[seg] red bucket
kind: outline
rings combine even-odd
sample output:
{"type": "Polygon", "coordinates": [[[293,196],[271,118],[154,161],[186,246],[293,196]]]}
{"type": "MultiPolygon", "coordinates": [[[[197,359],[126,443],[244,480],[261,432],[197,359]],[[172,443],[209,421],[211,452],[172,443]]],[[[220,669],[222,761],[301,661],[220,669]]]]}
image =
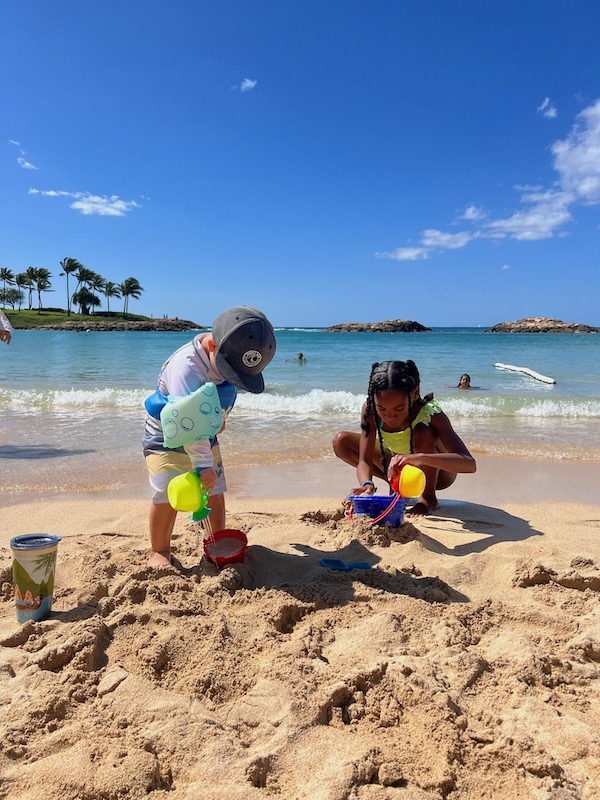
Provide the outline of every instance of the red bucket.
{"type": "Polygon", "coordinates": [[[208,560],[214,564],[220,569],[227,564],[243,562],[248,543],[246,535],[241,531],[233,529],[223,529],[212,534],[204,540],[204,552],[208,560]]]}

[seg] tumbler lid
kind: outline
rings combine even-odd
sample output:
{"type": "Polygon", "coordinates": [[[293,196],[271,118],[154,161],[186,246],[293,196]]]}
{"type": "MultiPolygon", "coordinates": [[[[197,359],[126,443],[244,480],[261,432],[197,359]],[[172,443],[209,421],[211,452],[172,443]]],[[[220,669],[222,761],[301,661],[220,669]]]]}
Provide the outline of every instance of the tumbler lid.
{"type": "Polygon", "coordinates": [[[56,545],[61,541],[61,537],[51,534],[36,533],[32,534],[21,535],[14,537],[10,540],[10,545],[12,549],[19,550],[35,550],[56,545]]]}

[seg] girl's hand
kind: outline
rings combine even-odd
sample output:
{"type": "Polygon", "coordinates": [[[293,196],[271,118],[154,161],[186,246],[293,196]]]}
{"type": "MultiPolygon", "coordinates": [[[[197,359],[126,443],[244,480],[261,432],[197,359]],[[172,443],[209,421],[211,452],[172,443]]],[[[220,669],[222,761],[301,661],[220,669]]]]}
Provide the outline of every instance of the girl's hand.
{"type": "Polygon", "coordinates": [[[401,455],[397,454],[392,457],[388,466],[388,470],[387,474],[389,483],[392,484],[397,478],[405,465],[420,466],[421,463],[420,454],[401,455]]]}
{"type": "Polygon", "coordinates": [[[367,495],[371,495],[375,494],[376,489],[374,485],[368,484],[365,486],[356,487],[351,494],[358,495],[364,494],[367,495]]]}

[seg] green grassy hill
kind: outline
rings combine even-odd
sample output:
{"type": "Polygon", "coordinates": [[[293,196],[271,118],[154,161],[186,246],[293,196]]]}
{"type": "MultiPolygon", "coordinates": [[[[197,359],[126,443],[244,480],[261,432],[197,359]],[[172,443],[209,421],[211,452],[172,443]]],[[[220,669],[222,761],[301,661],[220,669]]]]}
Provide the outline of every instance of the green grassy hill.
{"type": "Polygon", "coordinates": [[[175,319],[157,319],[129,313],[125,314],[117,312],[99,312],[86,316],[73,312],[69,316],[64,309],[54,308],[49,309],[12,311],[8,309],[3,310],[15,330],[20,330],[52,327],[53,329],[60,328],[81,330],[98,329],[104,330],[129,328],[134,329],[184,330],[189,330],[206,327],[190,321],[175,319]]]}

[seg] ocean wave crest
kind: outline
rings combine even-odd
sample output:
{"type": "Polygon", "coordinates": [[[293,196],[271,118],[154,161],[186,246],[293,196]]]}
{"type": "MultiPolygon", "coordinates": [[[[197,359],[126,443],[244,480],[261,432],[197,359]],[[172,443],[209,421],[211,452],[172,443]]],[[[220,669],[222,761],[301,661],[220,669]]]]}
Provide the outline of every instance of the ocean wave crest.
{"type": "MultiPolygon", "coordinates": [[[[58,413],[62,411],[87,413],[91,412],[106,413],[115,410],[124,413],[143,413],[145,399],[152,393],[152,389],[130,389],[105,387],[92,389],[79,389],[39,390],[33,389],[11,390],[0,388],[0,410],[8,410],[20,413],[58,413]]],[[[484,396],[456,397],[440,398],[440,404],[450,418],[540,418],[585,419],[600,418],[600,398],[539,398],[499,395],[484,396]]],[[[314,389],[304,394],[267,391],[259,395],[240,392],[235,406],[241,413],[262,416],[287,415],[299,418],[321,416],[342,415],[355,416],[358,422],[365,396],[346,391],[331,391],[314,389]]]]}
{"type": "Polygon", "coordinates": [[[59,412],[63,410],[71,412],[79,410],[83,412],[96,411],[125,410],[143,410],[144,400],[151,394],[150,390],[127,389],[106,387],[88,390],[80,389],[58,390],[38,390],[34,389],[10,391],[5,389],[0,389],[0,408],[25,413],[59,412]]]}

